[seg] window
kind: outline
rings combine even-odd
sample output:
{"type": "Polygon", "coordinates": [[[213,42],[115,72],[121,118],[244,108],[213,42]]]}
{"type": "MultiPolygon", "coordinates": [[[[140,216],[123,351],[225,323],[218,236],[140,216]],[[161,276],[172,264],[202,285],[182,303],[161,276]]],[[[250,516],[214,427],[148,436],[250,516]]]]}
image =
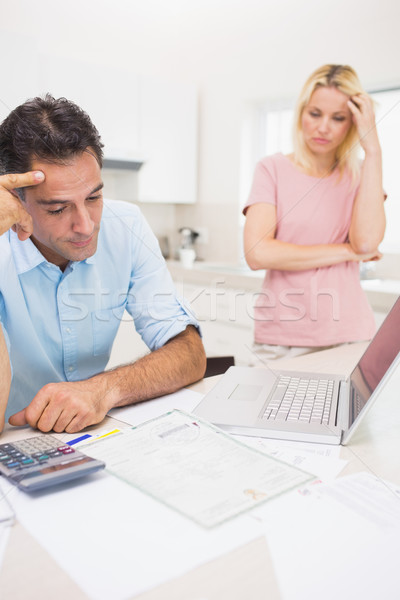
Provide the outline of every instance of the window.
{"type": "Polygon", "coordinates": [[[385,207],[386,211],[387,223],[384,241],[381,246],[382,251],[400,253],[400,238],[399,234],[400,214],[400,192],[399,159],[400,113],[400,88],[370,92],[376,103],[376,115],[377,127],[382,149],[383,161],[383,180],[384,188],[388,196],[385,207]]]}
{"type": "MultiPolygon", "coordinates": [[[[400,222],[400,186],[399,165],[400,111],[400,88],[383,89],[369,92],[376,103],[376,119],[379,136],[382,148],[383,162],[383,184],[388,197],[385,208],[386,210],[387,224],[385,236],[380,248],[384,253],[400,253],[400,237],[398,233],[400,222]]],[[[250,188],[255,164],[261,157],[278,152],[286,154],[292,151],[292,139],[293,103],[284,100],[273,104],[266,103],[251,107],[247,111],[242,138],[243,142],[242,146],[241,205],[245,204],[250,188]]]]}

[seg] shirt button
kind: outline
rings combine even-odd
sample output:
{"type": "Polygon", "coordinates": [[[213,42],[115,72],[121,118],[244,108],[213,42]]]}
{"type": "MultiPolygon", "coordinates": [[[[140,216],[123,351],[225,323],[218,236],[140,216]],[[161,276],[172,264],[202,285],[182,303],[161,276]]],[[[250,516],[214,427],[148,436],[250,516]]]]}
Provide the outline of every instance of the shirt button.
{"type": "Polygon", "coordinates": [[[71,332],[71,328],[67,327],[69,328],[66,328],[65,332],[66,330],[66,333],[70,334],[71,332]]]}
{"type": "Polygon", "coordinates": [[[71,372],[75,369],[71,366],[69,368],[68,366],[68,371],[71,372]]]}

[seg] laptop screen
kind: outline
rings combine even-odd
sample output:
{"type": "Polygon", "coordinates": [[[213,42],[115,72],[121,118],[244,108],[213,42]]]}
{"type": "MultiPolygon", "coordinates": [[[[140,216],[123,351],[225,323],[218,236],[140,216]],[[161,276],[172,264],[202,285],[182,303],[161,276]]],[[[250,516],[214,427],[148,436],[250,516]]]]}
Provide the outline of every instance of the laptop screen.
{"type": "Polygon", "coordinates": [[[400,299],[399,297],[389,313],[350,376],[350,427],[357,417],[395,359],[400,350],[400,299]]]}

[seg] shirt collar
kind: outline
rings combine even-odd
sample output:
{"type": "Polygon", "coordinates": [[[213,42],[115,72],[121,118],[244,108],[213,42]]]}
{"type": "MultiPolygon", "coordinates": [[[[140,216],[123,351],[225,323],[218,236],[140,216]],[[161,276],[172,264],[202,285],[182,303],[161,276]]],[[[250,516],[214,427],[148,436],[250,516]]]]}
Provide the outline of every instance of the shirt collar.
{"type": "MultiPolygon", "coordinates": [[[[18,275],[31,270],[43,263],[49,263],[33,243],[30,238],[24,241],[19,240],[18,236],[14,231],[10,230],[10,245],[13,255],[16,268],[18,275]]],[[[95,254],[81,262],[89,264],[95,264],[97,251],[95,254]]]]}
{"type": "Polygon", "coordinates": [[[96,258],[97,252],[96,250],[95,254],[94,254],[83,261],[81,262],[88,264],[95,264],[96,262],[96,258]]]}
{"type": "Polygon", "coordinates": [[[14,231],[10,230],[10,245],[13,255],[15,265],[18,275],[33,269],[43,262],[47,262],[46,260],[29,238],[24,241],[19,240],[18,236],[14,231]]]}

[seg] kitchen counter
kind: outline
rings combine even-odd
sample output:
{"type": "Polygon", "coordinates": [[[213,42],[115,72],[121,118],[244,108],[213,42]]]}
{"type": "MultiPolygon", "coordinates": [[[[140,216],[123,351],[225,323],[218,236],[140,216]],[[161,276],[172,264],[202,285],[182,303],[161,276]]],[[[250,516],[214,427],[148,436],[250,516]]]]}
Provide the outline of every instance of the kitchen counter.
{"type": "Polygon", "coordinates": [[[178,284],[182,282],[186,283],[213,286],[217,286],[242,290],[251,292],[260,290],[265,271],[252,271],[245,265],[227,263],[207,262],[196,261],[190,269],[183,267],[179,261],[172,260],[168,260],[167,265],[174,281],[178,284]]]}
{"type": "MultiPolygon", "coordinates": [[[[196,261],[191,269],[184,268],[179,261],[168,260],[167,264],[179,294],[187,300],[194,311],[201,326],[207,356],[234,356],[237,365],[248,365],[253,359],[252,351],[254,316],[254,303],[256,295],[261,289],[265,271],[252,271],[245,265],[239,265],[232,263],[224,263],[196,261]]],[[[141,338],[135,331],[132,319],[125,313],[112,350],[108,368],[133,361],[146,354],[148,350],[141,338]]],[[[380,324],[400,294],[400,279],[370,279],[361,281],[375,314],[376,324],[380,324]]]]}
{"type": "Polygon", "coordinates": [[[378,312],[388,312],[400,294],[400,279],[367,279],[360,282],[367,295],[369,301],[374,310],[378,312]]]}
{"type": "MultiPolygon", "coordinates": [[[[252,271],[245,265],[230,263],[206,262],[196,261],[191,269],[184,268],[179,261],[168,260],[167,264],[172,277],[178,286],[186,284],[197,285],[205,285],[214,287],[238,289],[250,292],[260,291],[265,271],[252,271]]],[[[374,311],[387,313],[393,305],[400,294],[400,279],[365,279],[360,282],[365,291],[374,311]]]]}

